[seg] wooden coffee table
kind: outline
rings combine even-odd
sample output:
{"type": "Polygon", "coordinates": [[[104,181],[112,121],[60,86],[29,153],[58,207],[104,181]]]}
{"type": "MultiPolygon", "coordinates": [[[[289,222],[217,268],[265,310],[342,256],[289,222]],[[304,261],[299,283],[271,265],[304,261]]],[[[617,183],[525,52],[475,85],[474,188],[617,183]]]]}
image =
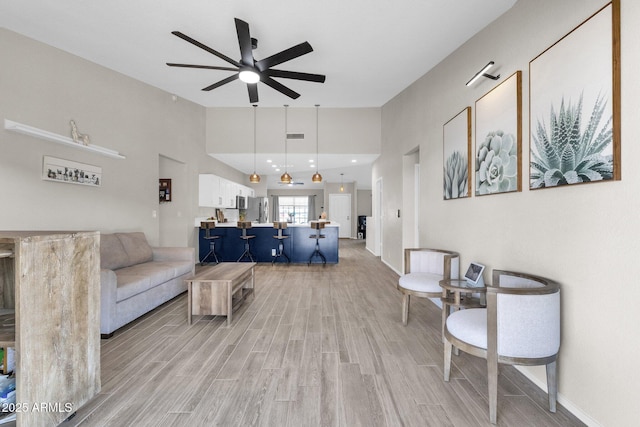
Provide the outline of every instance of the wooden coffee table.
{"type": "Polygon", "coordinates": [[[247,296],[253,293],[255,284],[254,269],[256,263],[252,262],[248,263],[226,262],[204,267],[194,276],[185,280],[188,287],[188,324],[191,324],[193,315],[227,315],[227,325],[231,324],[233,310],[243,302],[247,296]]]}

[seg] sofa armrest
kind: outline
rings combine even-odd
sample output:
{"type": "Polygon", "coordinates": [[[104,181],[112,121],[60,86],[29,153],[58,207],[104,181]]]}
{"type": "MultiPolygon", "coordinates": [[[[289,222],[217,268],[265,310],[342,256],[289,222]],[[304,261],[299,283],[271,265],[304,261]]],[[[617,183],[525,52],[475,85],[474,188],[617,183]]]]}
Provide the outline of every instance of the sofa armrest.
{"type": "Polygon", "coordinates": [[[190,247],[153,247],[152,249],[154,261],[191,261],[195,266],[195,249],[190,247]]]}
{"type": "Polygon", "coordinates": [[[101,334],[109,334],[114,331],[113,322],[116,316],[117,280],[117,276],[113,270],[105,269],[100,269],[100,284],[101,288],[100,299],[100,309],[101,325],[100,330],[101,334]]]}

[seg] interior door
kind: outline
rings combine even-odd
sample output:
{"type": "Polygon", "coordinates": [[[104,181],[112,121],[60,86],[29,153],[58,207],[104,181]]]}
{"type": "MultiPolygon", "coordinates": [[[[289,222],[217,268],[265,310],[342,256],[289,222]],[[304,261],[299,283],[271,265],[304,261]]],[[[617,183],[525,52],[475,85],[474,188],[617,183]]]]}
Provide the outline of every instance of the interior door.
{"type": "Polygon", "coordinates": [[[352,238],[351,200],[351,194],[329,194],[329,220],[333,223],[339,223],[339,238],[352,238]]]}

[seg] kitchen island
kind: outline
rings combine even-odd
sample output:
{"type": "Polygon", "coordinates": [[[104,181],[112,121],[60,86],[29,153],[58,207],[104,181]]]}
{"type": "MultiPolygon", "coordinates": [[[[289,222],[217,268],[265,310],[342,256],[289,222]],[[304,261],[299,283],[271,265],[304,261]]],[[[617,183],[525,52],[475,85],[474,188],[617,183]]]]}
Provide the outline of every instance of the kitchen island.
{"type": "MultiPolygon", "coordinates": [[[[309,224],[288,224],[287,228],[283,230],[283,234],[290,237],[283,240],[284,248],[284,253],[288,256],[292,263],[308,263],[315,250],[316,240],[309,237],[316,234],[316,230],[311,228],[309,224]]],[[[244,241],[239,237],[243,234],[234,221],[225,223],[216,223],[216,227],[210,230],[210,234],[220,236],[215,242],[216,250],[219,261],[231,262],[236,261],[241,257],[244,251],[244,241]]],[[[250,241],[252,255],[255,262],[272,262],[278,249],[278,240],[272,237],[277,235],[277,229],[273,229],[273,223],[252,223],[252,228],[247,230],[247,234],[257,236],[250,241]]],[[[319,249],[325,257],[328,264],[338,264],[338,245],[339,225],[327,222],[324,228],[320,230],[324,238],[319,239],[319,249]]],[[[204,238],[205,230],[199,229],[199,260],[206,256],[210,249],[209,241],[204,238]]],[[[310,263],[322,263],[322,259],[314,256],[310,263]]],[[[287,262],[281,256],[275,262],[287,262]]],[[[200,228],[200,221],[196,218],[196,227],[200,228]]],[[[206,262],[211,262],[214,256],[210,256],[206,262]]]]}

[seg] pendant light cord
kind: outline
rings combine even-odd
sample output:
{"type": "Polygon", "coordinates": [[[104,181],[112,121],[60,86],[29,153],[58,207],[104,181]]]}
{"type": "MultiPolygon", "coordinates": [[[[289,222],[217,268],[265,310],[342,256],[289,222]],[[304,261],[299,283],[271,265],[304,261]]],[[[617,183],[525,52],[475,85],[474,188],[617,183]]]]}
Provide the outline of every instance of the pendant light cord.
{"type": "Polygon", "coordinates": [[[257,105],[253,104],[254,118],[254,165],[254,175],[256,172],[256,147],[257,149],[256,141],[257,137],[256,124],[256,117],[257,105]]]}
{"type": "Polygon", "coordinates": [[[318,173],[319,166],[319,104],[315,104],[316,110],[316,173],[318,173]]]}
{"type": "Polygon", "coordinates": [[[285,163],[284,167],[285,169],[285,173],[287,173],[287,162],[288,164],[287,157],[287,131],[288,127],[287,122],[287,115],[288,105],[286,104],[284,105],[285,109],[285,163]]]}

